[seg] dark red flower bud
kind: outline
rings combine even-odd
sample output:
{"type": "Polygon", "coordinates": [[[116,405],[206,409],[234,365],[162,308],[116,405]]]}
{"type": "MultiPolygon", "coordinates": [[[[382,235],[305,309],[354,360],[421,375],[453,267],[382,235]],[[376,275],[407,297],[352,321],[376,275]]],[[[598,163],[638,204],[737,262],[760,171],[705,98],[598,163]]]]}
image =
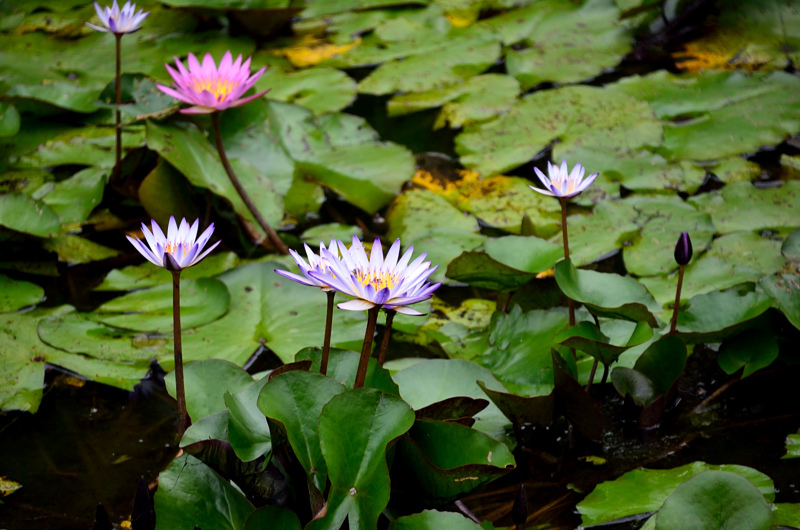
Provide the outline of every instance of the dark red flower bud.
{"type": "Polygon", "coordinates": [[[693,252],[691,240],[687,232],[681,232],[681,234],[676,245],[674,253],[674,257],[677,263],[682,266],[688,264],[692,257],[693,252]]]}
{"type": "Polygon", "coordinates": [[[521,484],[519,488],[518,493],[512,506],[511,517],[515,525],[520,526],[524,525],[526,522],[528,514],[527,499],[526,492],[524,484],[521,484]]]}

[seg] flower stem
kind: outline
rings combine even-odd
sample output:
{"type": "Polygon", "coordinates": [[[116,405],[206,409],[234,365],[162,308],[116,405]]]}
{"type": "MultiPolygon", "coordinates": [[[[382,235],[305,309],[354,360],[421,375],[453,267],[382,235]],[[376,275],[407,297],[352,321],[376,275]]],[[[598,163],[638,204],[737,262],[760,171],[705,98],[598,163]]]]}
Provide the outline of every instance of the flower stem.
{"type": "Polygon", "coordinates": [[[270,241],[281,254],[288,255],[288,248],[264,218],[247,193],[242,186],[238,178],[231,167],[225,152],[219,125],[219,114],[215,111],[211,116],[216,145],[222,164],[232,183],[243,201],[253,216],[266,234],[270,241]]]}
{"type": "Polygon", "coordinates": [[[676,290],[676,295],[674,304],[673,309],[673,313],[671,321],[671,325],[669,334],[672,335],[676,333],[677,321],[678,314],[680,305],[680,299],[685,269],[685,265],[680,265],[679,270],[679,275],[678,282],[676,290]]]}
{"type": "Polygon", "coordinates": [[[116,61],[115,102],[117,107],[115,112],[116,118],[115,133],[116,131],[116,152],[115,165],[113,171],[113,179],[119,179],[121,168],[122,135],[121,114],[119,107],[121,104],[121,44],[122,34],[115,34],[116,40],[116,61]]]}
{"type": "Polygon", "coordinates": [[[173,280],[173,314],[175,379],[176,383],[176,397],[178,406],[180,426],[180,432],[184,433],[191,423],[186,407],[184,378],[182,356],[181,326],[180,315],[180,270],[175,271],[171,271],[173,280]]]}
{"type": "Polygon", "coordinates": [[[392,325],[393,321],[396,311],[388,309],[385,310],[386,318],[386,323],[382,340],[381,348],[379,353],[378,360],[379,365],[383,366],[390,339],[392,329],[392,325]]]}
{"type": "Polygon", "coordinates": [[[332,321],[334,306],[335,291],[331,290],[326,291],[327,299],[327,306],[326,323],[320,370],[321,375],[327,375],[327,369],[328,365],[332,325],[332,321]]]}
{"type": "MultiPolygon", "coordinates": [[[[570,259],[567,223],[567,199],[563,197],[560,198],[562,223],[562,235],[564,254],[565,259],[570,259]]],[[[574,302],[571,298],[567,298],[568,306],[569,326],[571,327],[575,325],[575,313],[574,302]]],[[[576,353],[574,348],[570,348],[574,359],[576,359],[576,353]]]]}
{"type": "Polygon", "coordinates": [[[368,311],[368,318],[366,331],[354,385],[354,389],[362,388],[365,383],[368,365],[370,357],[370,353],[379,312],[381,306],[375,306],[368,311]]]}

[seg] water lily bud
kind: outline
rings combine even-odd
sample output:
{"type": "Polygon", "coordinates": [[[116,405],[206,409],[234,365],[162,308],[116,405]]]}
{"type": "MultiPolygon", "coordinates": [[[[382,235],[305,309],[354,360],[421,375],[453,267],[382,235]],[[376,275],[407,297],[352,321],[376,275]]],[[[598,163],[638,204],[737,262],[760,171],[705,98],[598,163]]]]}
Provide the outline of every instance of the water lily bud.
{"type": "Polygon", "coordinates": [[[513,505],[511,513],[511,518],[515,525],[520,526],[524,525],[526,523],[528,514],[527,499],[526,492],[524,484],[521,484],[513,505]]]}
{"type": "Polygon", "coordinates": [[[677,263],[682,266],[688,264],[692,257],[693,250],[691,240],[687,232],[681,232],[681,234],[675,248],[674,256],[677,263]]]}

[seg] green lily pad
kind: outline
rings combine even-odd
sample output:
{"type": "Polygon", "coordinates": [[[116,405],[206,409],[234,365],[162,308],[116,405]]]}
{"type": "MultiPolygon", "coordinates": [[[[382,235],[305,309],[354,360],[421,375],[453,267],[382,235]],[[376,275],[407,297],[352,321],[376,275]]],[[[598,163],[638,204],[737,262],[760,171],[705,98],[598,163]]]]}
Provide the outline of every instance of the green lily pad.
{"type": "Polygon", "coordinates": [[[271,434],[266,419],[258,407],[258,399],[263,387],[268,383],[268,378],[263,378],[244,390],[236,393],[226,392],[223,396],[229,419],[227,426],[227,437],[237,457],[243,462],[250,462],[268,453],[272,449],[271,434]]]}
{"type": "Polygon", "coordinates": [[[634,370],[647,376],[653,383],[655,391],[662,395],[667,395],[677,379],[683,372],[687,358],[687,347],[678,337],[668,335],[662,337],[650,344],[634,365],[634,370]]]}
{"type": "Polygon", "coordinates": [[[734,472],[722,471],[706,471],[691,478],[682,484],[666,499],[656,515],[656,528],[660,530],[676,530],[693,527],[713,527],[734,530],[771,530],[773,521],[773,513],[760,491],[746,478],[734,472]]]}
{"type": "MultiPolygon", "coordinates": [[[[125,291],[155,286],[171,282],[171,276],[168,272],[157,267],[153,267],[148,261],[139,265],[133,265],[120,269],[111,270],[100,285],[95,289],[101,291],[125,291]]],[[[186,280],[210,277],[234,268],[239,264],[239,260],[234,252],[215,252],[205,258],[197,264],[181,272],[181,280],[186,280]]]]}
{"type": "Polygon", "coordinates": [[[301,236],[301,240],[313,247],[318,247],[321,242],[327,246],[331,240],[337,239],[346,243],[352,242],[352,237],[355,235],[362,239],[364,234],[362,230],[359,226],[346,225],[338,223],[331,223],[316,226],[305,231],[301,236]]]}
{"type": "Polygon", "coordinates": [[[451,42],[438,49],[414,54],[399,60],[385,62],[376,69],[359,84],[359,92],[378,95],[400,92],[423,92],[452,84],[461,83],[470,78],[479,75],[489,68],[501,55],[500,43],[489,33],[474,32],[467,37],[460,38],[454,37],[451,42]],[[426,75],[418,75],[426,71],[426,75]]]}
{"type": "MultiPolygon", "coordinates": [[[[347,389],[352,389],[354,385],[357,369],[360,359],[360,352],[331,348],[329,352],[329,362],[327,370],[327,376],[343,385],[347,389]]],[[[369,361],[364,386],[377,389],[385,393],[399,395],[399,388],[390,375],[389,371],[380,366],[375,358],[371,357],[369,361]]],[[[299,351],[295,357],[296,361],[308,360],[312,361],[310,372],[319,372],[321,364],[322,352],[321,348],[315,347],[309,347],[299,351]]]]}
{"type": "Polygon", "coordinates": [[[794,527],[800,527],[800,504],[798,503],[793,504],[787,503],[773,503],[773,507],[775,511],[773,513],[774,517],[773,524],[779,527],[783,526],[794,527]]]}
{"type": "MultiPolygon", "coordinates": [[[[121,99],[123,103],[119,107],[122,123],[130,123],[152,117],[160,117],[177,110],[177,104],[175,99],[158,89],[154,81],[140,74],[133,75],[129,74],[122,74],[121,85],[121,99]]],[[[99,96],[95,105],[100,108],[116,109],[116,91],[115,82],[111,81],[99,96]]]]}
{"type": "Polygon", "coordinates": [[[447,283],[453,283],[446,276],[450,264],[460,256],[479,247],[487,240],[486,236],[456,229],[433,229],[421,232],[410,238],[402,238],[407,245],[414,245],[415,248],[427,253],[427,258],[432,264],[436,264],[440,267],[429,277],[429,281],[447,283]]]}
{"type": "Polygon", "coordinates": [[[576,269],[570,260],[564,260],[555,265],[555,278],[564,294],[575,301],[584,304],[591,313],[608,318],[619,318],[636,322],[645,321],[652,327],[659,327],[653,312],[660,312],[656,302],[644,286],[631,277],[626,277],[615,274],[606,274],[593,271],[576,269]]]}
{"type": "Polygon", "coordinates": [[[758,285],[771,297],[774,299],[776,305],[786,316],[794,326],[800,329],[800,277],[797,273],[792,274],[782,273],[779,272],[774,275],[765,277],[760,280],[758,285]]]}
{"type": "Polygon", "coordinates": [[[584,321],[559,333],[553,340],[563,345],[586,353],[606,365],[614,363],[622,353],[631,347],[639,345],[650,339],[653,335],[653,329],[644,321],[638,322],[627,342],[623,345],[614,345],[609,340],[594,323],[584,321]]]}
{"type": "Polygon", "coordinates": [[[43,197],[42,201],[57,213],[61,223],[80,223],[87,220],[92,211],[99,205],[102,200],[109,173],[109,171],[95,167],[89,167],[78,172],[68,179],[55,183],[53,190],[43,197]]]}
{"type": "Polygon", "coordinates": [[[557,138],[561,141],[553,147],[553,159],[558,160],[575,145],[592,145],[615,152],[632,150],[648,145],[660,145],[663,127],[648,104],[625,94],[600,88],[582,86],[561,88],[536,92],[524,98],[507,113],[491,121],[468,127],[456,138],[456,150],[461,156],[461,163],[486,175],[493,175],[519,166],[527,162],[557,138]]]}
{"type": "Polygon", "coordinates": [[[222,410],[204,417],[194,420],[192,424],[185,432],[180,442],[180,447],[185,447],[195,443],[214,439],[219,440],[228,440],[228,430],[230,423],[230,414],[228,410],[222,410]]]}
{"type": "Polygon", "coordinates": [[[259,530],[265,528],[269,528],[275,530],[301,530],[301,524],[296,514],[289,508],[268,505],[262,507],[251,513],[246,522],[243,530],[259,530]]]}
{"type": "Polygon", "coordinates": [[[483,528],[469,519],[459,514],[452,512],[444,512],[432,510],[426,510],[422,512],[398,518],[391,522],[389,526],[390,530],[437,530],[442,528],[446,528],[452,530],[477,530],[483,528]]]}
{"type": "Polygon", "coordinates": [[[772,299],[766,294],[758,292],[740,292],[736,289],[730,289],[725,291],[709,293],[693,297],[685,308],[678,313],[677,330],[680,336],[688,342],[696,343],[701,342],[718,342],[722,339],[730,336],[767,310],[772,304],[772,299]]]}
{"type": "MultiPolygon", "coordinates": [[[[740,265],[753,269],[764,275],[772,274],[780,270],[787,261],[781,254],[781,241],[765,237],[753,232],[733,232],[717,238],[712,242],[707,255],[718,257],[730,264],[735,266],[740,265]]],[[[694,234],[692,233],[692,241],[694,246],[694,234]]]]}
{"type": "Polygon", "coordinates": [[[327,513],[307,526],[309,530],[340,527],[346,517],[354,527],[370,528],[377,525],[378,517],[389,501],[390,491],[389,471],[386,461],[386,452],[389,444],[408,430],[414,424],[414,413],[409,405],[396,396],[382,393],[374,389],[362,388],[337,395],[323,408],[319,421],[319,441],[328,470],[331,485],[327,505],[327,513]]]}
{"type": "Polygon", "coordinates": [[[674,258],[674,251],[679,235],[684,231],[690,234],[695,255],[700,255],[711,242],[715,229],[708,214],[699,212],[691,205],[683,202],[677,196],[672,200],[644,197],[632,197],[626,201],[640,213],[639,223],[643,224],[639,236],[631,246],[625,247],[623,252],[626,270],[630,273],[640,276],[649,276],[668,273],[677,268],[674,258]]]}
{"type": "Polygon", "coordinates": [[[621,396],[630,396],[633,400],[635,404],[641,407],[647,407],[655,402],[660,396],[652,380],[644,374],[632,368],[626,367],[615,367],[611,374],[610,378],[614,387],[621,396]]]}
{"type": "MultiPolygon", "coordinates": [[[[16,166],[24,168],[47,168],[55,166],[70,165],[95,166],[106,169],[112,168],[115,163],[114,153],[116,142],[115,134],[111,128],[105,127],[86,127],[79,129],[73,129],[57,135],[29,154],[22,156],[16,166]]],[[[122,136],[122,150],[136,148],[142,146],[145,140],[144,129],[140,126],[133,126],[127,128],[122,136]]]]}
{"type": "Polygon", "coordinates": [[[345,386],[333,379],[314,372],[292,371],[280,375],[272,379],[264,388],[258,398],[258,407],[267,417],[278,421],[284,425],[288,440],[295,454],[308,475],[319,490],[324,492],[329,470],[320,446],[320,434],[317,427],[323,407],[330,402],[333,397],[346,391],[345,386]]]}
{"type": "Polygon", "coordinates": [[[435,128],[448,124],[452,128],[458,128],[468,124],[484,121],[506,112],[516,102],[520,89],[519,81],[510,76],[495,74],[485,74],[469,78],[463,82],[423,92],[394,95],[387,105],[388,116],[397,116],[437,107],[442,107],[435,128]]]}
{"type": "Polygon", "coordinates": [[[270,67],[267,71],[257,82],[255,86],[256,90],[271,89],[267,96],[270,99],[293,104],[309,109],[316,115],[340,111],[351,104],[355,99],[357,91],[357,83],[344,72],[330,68],[311,68],[294,72],[288,72],[276,67],[270,67]]]}
{"type": "Polygon", "coordinates": [[[797,228],[786,238],[781,248],[781,253],[788,259],[796,261],[800,261],[800,228],[797,228]]]}
{"type": "Polygon", "coordinates": [[[157,529],[200,527],[230,530],[238,530],[243,528],[247,519],[255,509],[239,490],[201,461],[187,454],[172,460],[170,466],[159,475],[159,488],[154,497],[155,509],[158,515],[157,529]],[[215,502],[204,502],[205,499],[215,499],[215,502]]]}
{"type": "MultiPolygon", "coordinates": [[[[744,282],[756,282],[761,276],[760,272],[743,265],[735,265],[721,259],[712,254],[707,254],[694,259],[686,268],[681,294],[681,304],[693,297],[729,288],[744,282]]],[[[669,276],[641,278],[639,281],[650,291],[659,304],[666,306],[674,302],[677,287],[678,275],[677,271],[669,276]]]]}
{"type": "Polygon", "coordinates": [[[784,228],[795,229],[798,223],[797,213],[800,208],[800,181],[790,181],[779,187],[764,189],[755,188],[751,183],[741,182],[728,185],[718,191],[694,197],[689,201],[701,210],[710,214],[718,233],[723,234],[740,231],[752,231],[768,229],[774,230],[784,228]]]}
{"type": "Polygon", "coordinates": [[[111,248],[104,246],[87,239],[71,234],[63,234],[51,239],[46,240],[42,245],[44,249],[57,254],[59,261],[65,262],[71,264],[81,264],[104,260],[118,256],[120,252],[111,248]]]}
{"type": "MultiPolygon", "coordinates": [[[[172,331],[173,321],[173,287],[171,283],[129,293],[105,303],[92,313],[92,320],[120,328],[141,331],[166,333],[172,331]]],[[[195,280],[188,280],[181,282],[181,328],[190,328],[209,323],[224,315],[229,306],[230,296],[224,283],[215,279],[206,278],[195,280]]]]}
{"type": "Polygon", "coordinates": [[[397,464],[392,478],[402,485],[406,483],[414,487],[435,503],[444,503],[470,492],[484,484],[509,472],[515,465],[514,457],[506,446],[483,433],[455,422],[417,420],[408,435],[399,441],[396,459],[397,464]]]}
{"type": "Polygon", "coordinates": [[[774,334],[761,330],[747,330],[735,336],[732,340],[725,341],[719,351],[717,358],[718,364],[727,374],[731,375],[743,368],[742,379],[757,371],[770,365],[778,357],[779,346],[774,334]]]}
{"type": "MultiPolygon", "coordinates": [[[[461,396],[482,399],[485,395],[476,381],[483,381],[488,388],[505,392],[505,388],[492,374],[489,370],[469,361],[458,359],[433,359],[419,362],[394,374],[393,379],[398,384],[402,398],[417,410],[452,397],[461,396]]],[[[476,421],[474,428],[492,435],[500,432],[507,421],[499,409],[491,405],[475,415],[476,421]]]]}
{"type": "Polygon", "coordinates": [[[587,526],[605,522],[636,514],[657,511],[676,488],[688,479],[706,471],[727,471],[739,474],[750,481],[770,503],[774,498],[774,489],[772,481],[768,476],[754,469],[736,465],[713,465],[702,462],[694,462],[677,468],[661,470],[639,469],[629,472],[614,480],[601,483],[584,499],[578,503],[577,508],[582,517],[582,525],[587,526]]]}
{"type": "Polygon", "coordinates": [[[791,458],[800,458],[800,430],[798,433],[787,436],[786,443],[786,454],[782,458],[786,459],[791,458]]]}
{"type": "Polygon", "coordinates": [[[557,260],[563,256],[563,251],[560,246],[532,236],[510,236],[496,239],[490,239],[485,242],[483,251],[464,252],[447,266],[447,276],[454,280],[493,290],[511,290],[519,288],[541,272],[552,268],[557,260]]]}
{"type": "Polygon", "coordinates": [[[516,394],[497,391],[486,388],[480,380],[478,383],[490,399],[514,425],[530,424],[543,427],[551,425],[555,416],[555,393],[551,392],[545,395],[529,397],[521,396],[516,394]]]}
{"type": "Polygon", "coordinates": [[[530,31],[518,44],[521,49],[510,49],[506,57],[508,73],[519,80],[525,90],[543,82],[570,83],[594,77],[617,64],[631,50],[632,38],[631,32],[619,22],[619,11],[613,0],[592,0],[579,4],[566,0],[546,0],[516,12],[515,16],[527,19],[530,31]]]}
{"type": "Polygon", "coordinates": [[[800,129],[800,90],[800,79],[783,72],[745,74],[737,72],[706,71],[692,76],[681,76],[659,71],[644,77],[628,77],[617,83],[612,90],[625,93],[649,103],[664,124],[664,145],[672,157],[697,160],[712,160],[755,151],[762,146],[777,144],[800,129]]]}
{"type": "MultiPolygon", "coordinates": [[[[626,201],[605,201],[596,205],[591,215],[570,215],[567,220],[570,251],[570,257],[577,266],[585,265],[601,259],[615,253],[622,248],[636,239],[639,227],[635,222],[638,216],[636,210],[626,201]]],[[[560,243],[563,235],[557,234],[550,238],[551,242],[560,243]]],[[[553,203],[559,202],[552,198],[553,203]]]]}
{"type": "MultiPolygon", "coordinates": [[[[488,342],[488,347],[483,355],[474,361],[489,369],[504,385],[515,393],[530,396],[547,395],[553,388],[552,362],[550,353],[553,337],[567,325],[567,317],[564,311],[560,309],[546,310],[534,310],[523,313],[519,306],[514,306],[508,314],[497,313],[493,315],[488,342]]],[[[494,390],[503,390],[489,386],[494,390]]]]}
{"type": "Polygon", "coordinates": [[[16,231],[25,233],[40,237],[53,237],[58,234],[60,227],[60,222],[57,214],[49,207],[21,193],[9,193],[0,196],[0,225],[16,231]]]}
{"type": "MultiPolygon", "coordinates": [[[[192,194],[192,190],[184,176],[162,159],[140,184],[138,190],[139,201],[152,219],[156,221],[162,227],[168,226],[170,217],[177,219],[186,218],[189,222],[200,217],[200,211],[192,194]]],[[[205,227],[200,226],[201,234],[205,227]]]]}
{"type": "Polygon", "coordinates": [[[44,299],[44,289],[33,283],[25,281],[15,280],[0,273],[0,313],[9,313],[25,307],[37,304],[44,299]]]}
{"type": "MultiPolygon", "coordinates": [[[[225,397],[226,393],[239,393],[249,388],[253,383],[253,378],[240,367],[230,362],[218,359],[209,359],[202,361],[189,362],[184,365],[184,375],[187,411],[192,419],[199,419],[227,409],[225,397]]],[[[165,377],[167,389],[173,397],[176,393],[174,370],[165,377]]]]}
{"type": "Polygon", "coordinates": [[[425,346],[435,342],[452,358],[471,360],[484,353],[487,343],[488,333],[487,329],[491,321],[491,317],[496,308],[496,303],[488,300],[474,298],[465,300],[458,306],[451,306],[434,297],[432,301],[432,312],[427,321],[413,338],[407,339],[425,346]]]}
{"type": "Polygon", "coordinates": [[[0,377],[0,410],[21,410],[35,413],[38,409],[42,395],[46,355],[54,350],[40,341],[36,333],[37,319],[29,315],[4,314],[0,316],[0,346],[2,346],[4,368],[0,377]]]}
{"type": "Polygon", "coordinates": [[[453,206],[444,198],[439,195],[427,190],[410,190],[398,196],[392,204],[387,214],[387,218],[390,228],[388,235],[389,239],[412,239],[433,229],[447,229],[467,233],[473,233],[478,232],[479,228],[477,221],[472,217],[463,213],[453,206]]]}
{"type": "Polygon", "coordinates": [[[14,136],[19,130],[21,121],[19,112],[13,104],[4,103],[0,105],[0,137],[14,136]]]}

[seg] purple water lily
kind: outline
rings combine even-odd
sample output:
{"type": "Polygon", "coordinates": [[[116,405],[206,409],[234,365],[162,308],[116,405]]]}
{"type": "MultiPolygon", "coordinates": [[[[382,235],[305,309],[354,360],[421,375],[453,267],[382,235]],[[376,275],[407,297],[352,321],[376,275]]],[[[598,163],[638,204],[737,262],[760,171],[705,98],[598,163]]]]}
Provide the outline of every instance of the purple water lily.
{"type": "Polygon", "coordinates": [[[132,4],[128,0],[120,10],[117,0],[114,0],[112,7],[101,7],[96,1],[94,5],[97,15],[101,22],[102,26],[95,25],[87,22],[86,25],[97,31],[113,33],[117,35],[134,32],[140,29],[142,23],[148,16],[150,12],[145,12],[141,9],[136,13],[136,4],[132,4]]]}
{"type": "Polygon", "coordinates": [[[247,97],[242,97],[265,72],[266,66],[250,76],[250,57],[242,63],[242,55],[233,61],[231,51],[226,51],[218,67],[209,52],[205,55],[201,64],[193,54],[188,55],[188,70],[179,59],[175,58],[177,70],[166,64],[166,68],[176,83],[174,88],[161,85],[156,85],[161,91],[181,101],[194,106],[179,111],[188,114],[207,114],[243,105],[264,95],[269,89],[247,97]]]}
{"type": "Polygon", "coordinates": [[[542,189],[530,186],[535,191],[544,195],[552,196],[562,198],[566,198],[574,196],[582,192],[592,184],[598,175],[597,173],[591,174],[584,180],[585,169],[578,162],[570,173],[565,159],[560,166],[548,162],[548,170],[549,178],[542,173],[538,168],[534,168],[536,174],[546,189],[542,189]]]}
{"type": "Polygon", "coordinates": [[[195,265],[214,249],[220,242],[219,240],[203,252],[204,247],[212,235],[214,228],[213,223],[197,238],[199,219],[190,226],[186,219],[182,219],[179,228],[173,216],[170,218],[166,237],[154,219],[151,222],[152,231],[142,222],[142,229],[147,245],[138,238],[126,236],[133,246],[149,261],[155,265],[172,270],[171,264],[165,262],[165,254],[169,254],[177,265],[179,270],[195,265]]]}
{"type": "Polygon", "coordinates": [[[413,245],[400,258],[400,239],[396,240],[384,257],[380,242],[376,239],[368,256],[361,241],[354,235],[352,244],[349,250],[341,241],[337,241],[341,255],[340,260],[329,250],[321,251],[321,255],[329,260],[329,269],[325,272],[312,270],[308,273],[313,277],[340,292],[355,299],[337,305],[342,309],[358,311],[380,307],[410,315],[420,315],[424,314],[406,306],[431,298],[432,294],[441,284],[426,283],[427,279],[439,266],[431,267],[431,261],[424,261],[426,254],[419,255],[413,262],[409,263],[413,254],[413,245]]]}
{"type": "Polygon", "coordinates": [[[289,279],[307,286],[318,287],[325,291],[330,291],[334,289],[329,285],[311,275],[311,271],[322,273],[326,273],[329,269],[331,265],[331,259],[323,256],[323,252],[330,250],[329,255],[330,253],[337,262],[339,259],[339,251],[335,239],[330,242],[327,250],[324,243],[320,242],[320,255],[315,254],[308,245],[304,244],[308,261],[295,251],[290,249],[289,252],[295,261],[303,275],[302,276],[280,269],[275,269],[276,273],[289,279]]]}

